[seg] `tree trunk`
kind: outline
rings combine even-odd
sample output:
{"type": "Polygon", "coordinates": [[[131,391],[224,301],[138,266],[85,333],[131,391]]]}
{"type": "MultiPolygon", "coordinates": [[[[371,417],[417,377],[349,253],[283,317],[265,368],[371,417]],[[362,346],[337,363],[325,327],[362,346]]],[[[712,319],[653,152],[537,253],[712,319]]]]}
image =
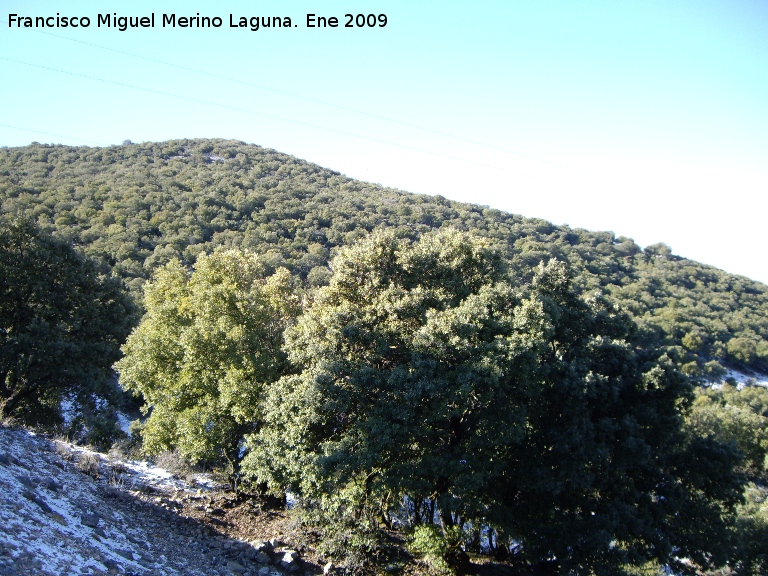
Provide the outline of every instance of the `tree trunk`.
{"type": "Polygon", "coordinates": [[[15,390],[6,398],[2,401],[2,405],[0,408],[0,415],[3,419],[11,416],[22,400],[31,395],[35,388],[34,386],[24,385],[15,390]]]}
{"type": "Polygon", "coordinates": [[[444,532],[449,528],[455,525],[454,519],[451,513],[440,509],[440,518],[442,527],[444,532]]]}
{"type": "Polygon", "coordinates": [[[413,504],[414,502],[414,516],[413,523],[416,527],[422,523],[421,513],[421,509],[424,503],[423,497],[419,496],[414,497],[413,504]]]}

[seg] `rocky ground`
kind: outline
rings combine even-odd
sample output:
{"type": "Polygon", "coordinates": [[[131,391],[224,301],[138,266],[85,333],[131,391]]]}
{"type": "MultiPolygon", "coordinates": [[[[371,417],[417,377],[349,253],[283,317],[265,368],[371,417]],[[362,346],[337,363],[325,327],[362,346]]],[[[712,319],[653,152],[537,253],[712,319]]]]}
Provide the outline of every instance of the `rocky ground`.
{"type": "Polygon", "coordinates": [[[322,566],[311,550],[291,547],[288,516],[278,507],[254,500],[242,500],[205,477],[198,476],[182,480],[147,463],[115,459],[23,430],[0,427],[0,576],[106,574],[217,576],[277,576],[285,574],[318,574],[333,571],[331,566],[322,566]]]}
{"type": "MultiPolygon", "coordinates": [[[[305,544],[312,539],[292,530],[288,512],[275,501],[240,498],[209,476],[179,469],[175,474],[151,463],[96,453],[69,443],[45,437],[23,429],[0,426],[0,576],[59,576],[100,575],[171,576],[307,576],[333,573],[337,576],[354,572],[328,563],[305,544]]],[[[466,574],[481,576],[509,576],[520,572],[486,558],[477,557],[466,568],[466,574]]],[[[402,576],[422,576],[430,571],[416,559],[405,557],[394,571],[402,576]]],[[[390,574],[393,568],[370,566],[360,572],[368,574],[390,574]]]]}

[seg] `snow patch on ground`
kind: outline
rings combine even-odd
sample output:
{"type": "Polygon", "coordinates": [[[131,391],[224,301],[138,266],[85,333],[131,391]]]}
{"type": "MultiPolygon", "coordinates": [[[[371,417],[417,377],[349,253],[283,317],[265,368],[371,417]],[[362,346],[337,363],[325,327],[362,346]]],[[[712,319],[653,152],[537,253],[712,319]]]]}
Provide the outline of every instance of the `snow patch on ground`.
{"type": "Polygon", "coordinates": [[[132,460],[122,463],[131,473],[125,481],[128,487],[133,490],[139,487],[151,487],[158,490],[166,490],[191,491],[187,483],[177,478],[170,472],[146,461],[139,461],[132,460]]]}
{"type": "MultiPolygon", "coordinates": [[[[97,539],[91,536],[92,529],[83,524],[85,516],[92,513],[93,499],[88,489],[89,484],[76,477],[75,473],[57,475],[58,481],[51,478],[39,458],[30,462],[30,442],[18,441],[4,444],[3,456],[8,464],[0,467],[0,488],[3,494],[3,504],[0,508],[0,521],[4,527],[0,534],[0,545],[3,553],[2,568],[25,566],[32,574],[70,574],[104,572],[118,563],[132,570],[143,571],[140,565],[116,552],[125,548],[128,543],[120,533],[103,531],[97,539]],[[84,558],[79,550],[63,545],[68,542],[82,543],[90,551],[84,558]]],[[[34,437],[30,435],[28,441],[34,442],[34,437]]],[[[32,445],[39,450],[43,445],[32,445]]],[[[7,436],[11,432],[3,431],[7,436]]]]}
{"type": "Polygon", "coordinates": [[[132,420],[124,413],[120,411],[117,411],[116,414],[117,423],[120,429],[126,434],[131,437],[130,427],[132,420]]]}
{"type": "Polygon", "coordinates": [[[185,559],[170,559],[149,553],[148,535],[130,518],[106,503],[132,491],[174,490],[201,493],[221,486],[208,477],[202,475],[194,490],[168,471],[145,461],[122,462],[68,443],[49,440],[29,432],[0,427],[0,567],[0,575],[39,574],[43,575],[127,573],[140,574],[195,574],[202,576],[210,572],[175,565],[185,559]],[[92,475],[86,475],[84,463],[91,465],[92,475]]]}
{"type": "Polygon", "coordinates": [[[748,374],[734,369],[728,369],[727,373],[723,379],[723,383],[730,379],[736,381],[738,388],[751,385],[758,385],[768,387],[768,376],[763,374],[755,373],[748,374]]]}
{"type": "MultiPolygon", "coordinates": [[[[225,487],[226,485],[216,481],[208,474],[199,473],[194,475],[194,486],[184,480],[179,478],[173,473],[146,460],[121,460],[120,464],[122,468],[120,481],[122,485],[131,490],[138,490],[148,488],[163,492],[169,491],[190,492],[219,490],[225,487]]],[[[65,446],[75,454],[81,455],[85,454],[108,463],[112,462],[103,455],[78,446],[74,446],[64,443],[56,442],[65,446]]]]}

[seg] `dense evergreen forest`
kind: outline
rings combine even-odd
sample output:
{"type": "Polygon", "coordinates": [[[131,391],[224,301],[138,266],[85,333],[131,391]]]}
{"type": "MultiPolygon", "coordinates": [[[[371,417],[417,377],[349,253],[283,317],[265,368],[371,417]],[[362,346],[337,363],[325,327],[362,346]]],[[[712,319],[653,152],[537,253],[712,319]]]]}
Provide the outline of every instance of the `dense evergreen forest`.
{"type": "Polygon", "coordinates": [[[59,237],[82,247],[86,254],[112,266],[136,295],[153,270],[177,257],[187,266],[217,246],[242,247],[263,255],[273,269],[284,266],[316,286],[326,284],[330,276],[327,262],[335,250],[378,228],[395,228],[402,237],[414,238],[432,229],[448,227],[475,232],[497,243],[514,270],[530,270],[541,261],[555,257],[568,263],[580,291],[599,289],[612,301],[629,311],[653,342],[676,347],[687,374],[709,380],[722,376],[722,364],[768,373],[768,286],[675,255],[662,243],[642,249],[630,239],[610,233],[574,229],[481,206],[450,201],[440,196],[417,195],[355,180],[276,151],[236,141],[200,139],[95,148],[33,144],[27,147],[0,149],[0,198],[3,214],[27,216],[59,237]]]}
{"type": "Polygon", "coordinates": [[[768,374],[768,286],[675,256],[664,243],[641,248],[628,238],[562,226],[477,206],[370,185],[259,146],[224,140],[185,140],[98,148],[39,145],[0,150],[0,417],[49,426],[60,421],[61,401],[76,400],[94,412],[84,427],[106,449],[115,438],[93,398],[118,394],[108,381],[114,365],[122,387],[142,400],[145,418],[133,424],[146,455],[168,452],[221,469],[235,489],[296,499],[296,518],[322,554],[344,564],[350,573],[402,573],[411,558],[432,575],[467,572],[470,554],[493,555],[517,574],[764,574],[768,565],[768,390],[760,386],[697,386],[723,380],[727,367],[768,374]]]}

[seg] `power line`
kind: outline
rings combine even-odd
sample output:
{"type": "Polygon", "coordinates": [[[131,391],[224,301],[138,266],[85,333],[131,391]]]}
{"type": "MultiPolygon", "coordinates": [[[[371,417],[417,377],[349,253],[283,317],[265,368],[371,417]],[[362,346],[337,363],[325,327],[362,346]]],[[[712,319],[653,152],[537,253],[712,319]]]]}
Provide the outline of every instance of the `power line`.
{"type": "Polygon", "coordinates": [[[104,145],[104,143],[70,136],[47,132],[23,127],[16,126],[5,124],[0,123],[0,127],[1,126],[18,130],[42,134],[64,138],[77,141],[86,142],[99,145],[104,145]]]}
{"type": "Polygon", "coordinates": [[[571,166],[493,145],[423,126],[406,122],[389,117],[364,111],[291,92],[215,73],[121,50],[116,49],[43,31],[34,30],[38,33],[116,53],[211,77],[221,79],[240,84],[330,107],[423,131],[490,149],[491,149],[572,170],[577,170],[571,166]]]}
{"type": "Polygon", "coordinates": [[[36,68],[91,80],[160,95],[248,114],[266,118],[327,131],[387,145],[420,152],[426,154],[494,169],[505,172],[518,173],[514,171],[496,166],[411,146],[388,141],[302,121],[281,117],[234,106],[154,89],[73,72],[3,57],[0,57],[1,60],[36,68]]]}

